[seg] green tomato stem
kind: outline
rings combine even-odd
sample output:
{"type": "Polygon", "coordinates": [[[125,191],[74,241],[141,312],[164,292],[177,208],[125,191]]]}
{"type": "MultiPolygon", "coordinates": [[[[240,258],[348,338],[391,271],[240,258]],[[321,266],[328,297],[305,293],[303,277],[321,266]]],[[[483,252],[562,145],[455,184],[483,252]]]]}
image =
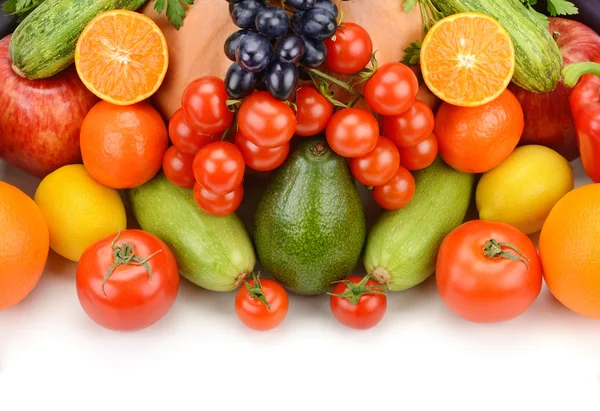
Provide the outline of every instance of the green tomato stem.
{"type": "Polygon", "coordinates": [[[515,246],[511,244],[507,243],[500,243],[493,239],[489,239],[485,244],[483,250],[484,255],[488,258],[493,259],[507,259],[524,263],[529,270],[529,258],[524,254],[515,246]],[[505,251],[501,248],[503,247],[511,249],[514,253],[509,251],[505,251]]]}

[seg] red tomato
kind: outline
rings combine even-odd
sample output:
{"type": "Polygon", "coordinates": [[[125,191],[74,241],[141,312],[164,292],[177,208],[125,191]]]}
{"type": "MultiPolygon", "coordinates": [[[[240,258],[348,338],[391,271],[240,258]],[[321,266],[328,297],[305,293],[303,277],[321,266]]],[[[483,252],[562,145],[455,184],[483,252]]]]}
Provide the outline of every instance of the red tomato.
{"type": "Polygon", "coordinates": [[[356,329],[368,329],[373,327],[381,321],[385,314],[387,307],[387,298],[383,289],[380,285],[366,277],[362,278],[358,276],[351,276],[340,282],[338,282],[330,295],[330,307],[333,314],[339,322],[349,327],[356,329]]]}
{"type": "Polygon", "coordinates": [[[336,73],[350,75],[358,72],[365,68],[372,58],[373,48],[372,40],[368,32],[361,26],[357,24],[349,22],[344,22],[337,30],[333,38],[325,40],[325,44],[327,48],[327,57],[325,62],[325,66],[332,71],[336,73]]]}
{"type": "Polygon", "coordinates": [[[216,76],[205,76],[197,79],[190,83],[184,90],[182,97],[182,108],[187,122],[198,132],[206,134],[214,134],[224,132],[232,121],[234,116],[227,106],[227,102],[228,96],[225,89],[224,81],[216,76]]]}
{"type": "Polygon", "coordinates": [[[247,166],[258,171],[270,171],[279,167],[287,158],[290,148],[290,142],[286,143],[282,146],[273,148],[265,148],[257,146],[251,142],[239,131],[236,134],[234,141],[241,153],[247,166]]]}
{"type": "Polygon", "coordinates": [[[498,322],[515,318],[527,310],[537,298],[541,290],[542,282],[542,267],[535,246],[529,237],[510,225],[503,223],[474,220],[463,224],[451,232],[443,241],[438,254],[436,269],[436,282],[442,300],[451,311],[471,322],[498,322]]]}
{"type": "Polygon", "coordinates": [[[298,89],[296,101],[297,112],[296,117],[297,122],[296,127],[296,134],[300,136],[313,136],[323,131],[326,127],[333,113],[334,109],[334,105],[330,102],[312,86],[306,86],[298,89]]]}
{"type": "Polygon", "coordinates": [[[242,322],[250,328],[261,331],[273,329],[279,325],[285,318],[287,314],[289,305],[288,296],[284,288],[278,282],[268,279],[259,279],[257,275],[252,280],[245,282],[238,290],[235,301],[235,309],[236,313],[242,322]]]}
{"type": "Polygon", "coordinates": [[[382,126],[383,134],[390,139],[400,148],[404,148],[413,147],[425,139],[433,132],[435,121],[434,115],[430,107],[425,103],[419,100],[415,100],[408,110],[397,116],[388,116],[382,118],[382,126]]]}
{"type": "Polygon", "coordinates": [[[366,186],[375,186],[382,185],[389,181],[395,174],[400,166],[400,155],[396,146],[387,138],[380,136],[374,149],[363,156],[350,159],[350,169],[354,178],[358,181],[366,186]]]}
{"type": "Polygon", "coordinates": [[[193,172],[193,164],[194,156],[183,152],[174,146],[171,146],[165,154],[163,161],[163,171],[168,180],[173,184],[185,188],[191,188],[194,186],[195,180],[193,172]]]}
{"type": "Polygon", "coordinates": [[[379,137],[379,126],[377,121],[371,113],[363,109],[351,108],[345,108],[336,112],[331,118],[326,129],[326,138],[329,145],[335,152],[341,156],[351,158],[363,156],[375,148],[379,137]]]}
{"type": "Polygon", "coordinates": [[[177,264],[173,254],[166,244],[152,234],[139,230],[131,229],[100,240],[88,248],[83,254],[77,266],[76,277],[77,294],[82,308],[91,319],[103,327],[114,330],[129,331],[143,329],[157,322],[169,311],[177,296],[179,285],[179,276],[177,264]]]}
{"type": "Polygon", "coordinates": [[[223,194],[231,192],[242,183],[245,171],[245,165],[243,156],[237,146],[229,142],[223,141],[219,141],[210,144],[202,148],[196,155],[193,162],[193,171],[196,181],[209,191],[216,194],[223,194]]]}
{"type": "Polygon", "coordinates": [[[244,193],[244,187],[242,183],[231,192],[223,194],[216,194],[204,188],[199,183],[195,183],[193,192],[196,203],[201,210],[208,214],[216,216],[225,216],[234,213],[239,207],[242,201],[244,193]]]}
{"type": "Polygon", "coordinates": [[[259,91],[245,98],[240,107],[238,115],[239,130],[243,133],[246,138],[259,147],[270,148],[279,147],[289,142],[294,134],[296,126],[296,119],[293,111],[287,104],[272,97],[269,92],[259,91]]]}
{"type": "Polygon", "coordinates": [[[438,153],[438,146],[437,139],[433,133],[424,140],[415,146],[407,148],[400,148],[399,150],[402,161],[402,165],[409,170],[413,171],[425,168],[432,164],[438,153]]]}
{"type": "Polygon", "coordinates": [[[379,114],[387,116],[393,116],[398,115],[406,111],[416,99],[419,89],[418,79],[412,70],[407,66],[401,63],[389,63],[380,67],[372,77],[365,83],[364,92],[365,99],[370,108],[379,114]]]}
{"type": "Polygon", "coordinates": [[[407,205],[413,198],[415,191],[415,181],[411,173],[405,168],[400,166],[393,178],[383,185],[375,186],[372,191],[373,196],[377,204],[381,207],[388,210],[397,210],[407,205]]]}
{"type": "MultiPolygon", "coordinates": [[[[182,109],[180,108],[174,113],[169,122],[169,135],[172,142],[178,149],[185,153],[193,155],[197,153],[202,147],[213,141],[213,135],[200,133],[194,130],[187,122],[182,109]]],[[[216,139],[219,136],[215,136],[216,139]]]]}

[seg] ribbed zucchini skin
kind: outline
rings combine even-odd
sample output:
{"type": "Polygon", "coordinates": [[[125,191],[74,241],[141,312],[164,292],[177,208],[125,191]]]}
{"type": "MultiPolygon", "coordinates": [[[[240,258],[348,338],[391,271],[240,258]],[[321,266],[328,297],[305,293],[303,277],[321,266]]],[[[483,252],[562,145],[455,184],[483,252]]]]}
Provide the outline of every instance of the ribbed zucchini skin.
{"type": "Polygon", "coordinates": [[[24,19],[14,32],[9,47],[9,55],[14,67],[24,76],[30,79],[38,79],[50,77],[58,73],[73,63],[76,44],[79,36],[85,27],[96,15],[108,10],[119,9],[136,10],[148,0],[46,0],[24,19]]]}
{"type": "Polygon", "coordinates": [[[513,82],[527,90],[540,93],[553,91],[558,84],[563,63],[560,51],[548,30],[536,21],[531,12],[518,0],[431,0],[440,13],[446,16],[462,12],[480,12],[495,18],[507,31],[511,35],[515,49],[516,64],[513,82]]]}

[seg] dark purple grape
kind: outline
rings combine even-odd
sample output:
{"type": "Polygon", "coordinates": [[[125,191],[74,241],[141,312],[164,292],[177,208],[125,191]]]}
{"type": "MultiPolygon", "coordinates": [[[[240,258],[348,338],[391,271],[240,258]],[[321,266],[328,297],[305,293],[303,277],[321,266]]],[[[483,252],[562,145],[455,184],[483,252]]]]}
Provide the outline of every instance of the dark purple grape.
{"type": "Polygon", "coordinates": [[[258,33],[250,32],[241,39],[236,52],[236,60],[239,65],[246,70],[252,72],[258,72],[266,69],[269,64],[273,54],[273,50],[271,42],[264,36],[258,33]]]}
{"type": "Polygon", "coordinates": [[[324,42],[312,39],[306,37],[302,37],[305,44],[305,52],[301,60],[301,64],[305,65],[307,67],[312,68],[316,68],[322,65],[326,59],[327,55],[327,49],[324,42]]]}
{"type": "Polygon", "coordinates": [[[225,43],[224,49],[226,57],[232,61],[236,61],[236,56],[235,54],[240,41],[244,36],[250,32],[249,30],[243,29],[235,32],[228,37],[225,43]]]}
{"type": "Polygon", "coordinates": [[[289,24],[289,18],[286,12],[280,8],[272,7],[268,7],[268,8],[261,10],[257,15],[255,23],[258,32],[270,38],[277,38],[287,33],[289,24]]]}
{"type": "Polygon", "coordinates": [[[245,97],[251,94],[256,84],[257,74],[244,70],[238,63],[233,63],[228,70],[225,77],[225,85],[226,91],[231,98],[240,99],[245,97]]]}
{"type": "Polygon", "coordinates": [[[300,36],[294,34],[290,34],[280,40],[275,49],[274,56],[277,60],[294,64],[299,62],[302,57],[303,53],[304,55],[305,47],[304,42],[300,36]]]}
{"type": "Polygon", "coordinates": [[[307,10],[314,6],[316,0],[285,0],[285,3],[289,6],[298,10],[307,10]]]}
{"type": "Polygon", "coordinates": [[[226,0],[227,2],[237,4],[242,2],[246,0],[226,0]]]}
{"type": "Polygon", "coordinates": [[[266,3],[262,0],[244,0],[243,2],[236,4],[231,13],[231,18],[235,25],[239,27],[248,29],[255,28],[255,22],[258,12],[266,8],[266,3]]]}
{"type": "Polygon", "coordinates": [[[290,63],[275,61],[269,67],[266,72],[265,83],[270,94],[275,98],[282,101],[287,100],[291,97],[295,90],[298,82],[298,71],[295,65],[290,63]]]}
{"type": "Polygon", "coordinates": [[[306,68],[302,66],[298,66],[299,79],[309,81],[307,80],[311,80],[311,76],[310,75],[306,68]]]}
{"type": "Polygon", "coordinates": [[[339,11],[337,5],[330,0],[316,0],[314,7],[319,8],[321,8],[327,10],[333,15],[337,18],[339,13],[339,11]]]}
{"type": "Polygon", "coordinates": [[[304,13],[301,20],[303,34],[311,38],[318,40],[323,40],[331,38],[335,34],[337,27],[337,22],[335,16],[328,11],[322,8],[312,8],[304,13]]]}
{"type": "Polygon", "coordinates": [[[293,14],[290,20],[291,27],[294,32],[299,35],[302,35],[303,33],[301,20],[303,15],[304,15],[304,12],[300,11],[293,14]]]}

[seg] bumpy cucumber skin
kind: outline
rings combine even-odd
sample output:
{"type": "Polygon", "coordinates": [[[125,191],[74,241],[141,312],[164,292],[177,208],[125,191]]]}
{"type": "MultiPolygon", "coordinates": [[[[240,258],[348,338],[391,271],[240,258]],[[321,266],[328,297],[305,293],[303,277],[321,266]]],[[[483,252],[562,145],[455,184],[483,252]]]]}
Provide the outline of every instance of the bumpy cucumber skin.
{"type": "Polygon", "coordinates": [[[435,7],[445,16],[463,12],[480,12],[495,18],[507,31],[513,40],[516,60],[513,82],[526,90],[539,93],[545,93],[553,91],[560,80],[560,74],[563,64],[562,56],[556,43],[547,29],[540,24],[520,0],[431,0],[435,7]]]}
{"type": "Polygon", "coordinates": [[[425,169],[414,172],[416,191],[412,201],[405,207],[399,210],[383,212],[369,233],[363,262],[368,273],[372,273],[378,268],[384,268],[389,274],[392,281],[388,284],[390,291],[402,291],[415,286],[426,280],[435,270],[437,252],[444,237],[463,222],[470,204],[474,188],[475,175],[459,172],[449,167],[438,157],[432,165],[425,169]]]}
{"type": "Polygon", "coordinates": [[[302,295],[316,295],[325,293],[333,283],[349,275],[359,262],[366,235],[366,220],[362,203],[356,186],[350,174],[346,161],[330,149],[320,157],[315,157],[311,152],[311,147],[318,143],[326,145],[326,141],[319,139],[303,140],[293,151],[288,159],[272,176],[258,205],[253,236],[260,264],[276,279],[292,292],[302,295]]]}
{"type": "Polygon", "coordinates": [[[127,191],[129,198],[135,216],[142,229],[156,235],[168,245],[175,255],[181,275],[196,285],[209,290],[221,292],[231,291],[237,288],[236,282],[241,274],[251,274],[257,260],[248,231],[236,214],[223,217],[210,216],[199,209],[194,200],[192,190],[180,188],[170,183],[162,173],[142,186],[127,191]]]}
{"type": "Polygon", "coordinates": [[[9,55],[12,63],[27,79],[38,79],[50,77],[58,73],[73,63],[76,44],[81,33],[89,22],[101,12],[117,9],[136,10],[148,0],[46,0],[26,17],[14,32],[9,45],[9,55]]]}

